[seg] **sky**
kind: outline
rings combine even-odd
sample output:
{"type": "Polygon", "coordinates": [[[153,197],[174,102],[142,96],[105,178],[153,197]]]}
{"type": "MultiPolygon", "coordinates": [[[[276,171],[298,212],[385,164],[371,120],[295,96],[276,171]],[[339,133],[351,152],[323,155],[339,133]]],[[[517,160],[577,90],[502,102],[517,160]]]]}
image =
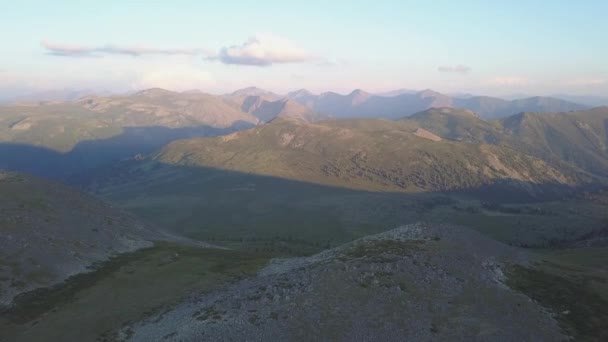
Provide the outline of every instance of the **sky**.
{"type": "Polygon", "coordinates": [[[62,89],[94,89],[112,91],[126,91],[155,87],[181,91],[195,89],[213,93],[222,93],[249,86],[255,86],[282,93],[302,88],[315,92],[334,91],[345,93],[357,88],[377,92],[401,88],[419,90],[428,88],[447,93],[469,93],[489,95],[531,94],[536,95],[563,94],[608,96],[608,19],[608,1],[541,1],[381,1],[272,1],[111,1],[36,1],[20,0],[1,5],[0,14],[0,95],[62,89]]]}

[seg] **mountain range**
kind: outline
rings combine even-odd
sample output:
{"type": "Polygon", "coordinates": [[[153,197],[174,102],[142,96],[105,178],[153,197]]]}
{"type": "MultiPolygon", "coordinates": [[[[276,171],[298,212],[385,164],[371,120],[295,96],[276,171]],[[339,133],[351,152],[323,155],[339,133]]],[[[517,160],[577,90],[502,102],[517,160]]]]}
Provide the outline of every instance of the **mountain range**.
{"type": "Polygon", "coordinates": [[[357,89],[347,95],[343,95],[331,92],[314,95],[304,90],[288,93],[288,97],[305,105],[318,112],[327,114],[335,118],[385,118],[394,119],[410,115],[430,108],[445,107],[461,108],[472,110],[485,119],[495,119],[526,111],[533,112],[563,112],[587,109],[591,107],[551,97],[533,97],[509,101],[494,97],[482,96],[453,97],[430,90],[426,90],[418,92],[402,91],[391,92],[381,95],[376,95],[357,89]]]}
{"type": "Polygon", "coordinates": [[[295,91],[283,96],[253,86],[220,96],[207,94],[198,91],[174,92],[157,88],[124,95],[102,96],[85,96],[72,101],[25,103],[0,106],[0,150],[6,151],[0,161],[0,168],[20,170],[46,176],[63,177],[130,156],[149,153],[176,139],[221,135],[268,122],[278,118],[290,118],[310,123],[332,118],[378,118],[393,119],[405,117],[430,108],[454,107],[472,110],[484,120],[525,112],[562,112],[586,108],[586,106],[551,98],[538,97],[511,101],[488,97],[452,97],[429,90],[418,92],[401,90],[377,96],[358,89],[347,95],[329,92],[315,95],[305,90],[295,91]],[[34,147],[44,149],[36,152],[36,159],[26,152],[19,153],[15,150],[29,150],[34,147]],[[72,165],[62,172],[61,165],[72,165]],[[53,161],[60,161],[60,165],[53,167],[53,161]]]}
{"type": "Polygon", "coordinates": [[[507,181],[531,185],[549,184],[571,186],[585,184],[606,176],[608,157],[606,146],[608,136],[603,123],[608,122],[608,108],[560,114],[523,113],[500,121],[486,122],[470,111],[442,108],[428,110],[400,120],[368,119],[333,120],[314,123],[308,123],[291,119],[277,119],[266,125],[220,137],[191,139],[172,142],[151,158],[163,163],[217,168],[360,189],[415,192],[420,191],[445,191],[472,188],[507,181]]]}
{"type": "Polygon", "coordinates": [[[591,108],[549,98],[514,100],[402,90],[379,95],[357,90],[347,95],[299,90],[283,96],[253,87],[223,95],[150,89],[123,96],[86,96],[70,102],[19,104],[0,107],[0,169],[14,169],[58,179],[79,189],[21,173],[0,171],[0,338],[13,341],[80,340],[116,341],[258,339],[335,339],[339,337],[392,340],[560,339],[605,340],[605,267],[607,233],[606,214],[608,179],[608,107],[591,108]]]}

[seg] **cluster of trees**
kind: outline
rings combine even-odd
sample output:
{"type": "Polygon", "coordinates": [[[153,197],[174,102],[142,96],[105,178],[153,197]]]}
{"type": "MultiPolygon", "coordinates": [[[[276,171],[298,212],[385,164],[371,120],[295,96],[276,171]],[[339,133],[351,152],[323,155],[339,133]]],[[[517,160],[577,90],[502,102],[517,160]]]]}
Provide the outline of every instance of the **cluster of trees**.
{"type": "Polygon", "coordinates": [[[243,248],[259,252],[274,252],[283,253],[291,255],[298,255],[309,254],[334,247],[339,244],[332,239],[322,240],[309,240],[289,235],[282,236],[276,235],[271,237],[263,236],[250,236],[246,237],[240,236],[218,235],[211,235],[203,239],[207,241],[213,243],[229,242],[241,244],[243,248]]]}
{"type": "Polygon", "coordinates": [[[483,208],[490,211],[494,211],[509,214],[534,215],[548,216],[552,216],[556,215],[556,213],[541,207],[537,206],[505,206],[499,203],[495,202],[491,202],[483,201],[481,204],[483,208]]]}

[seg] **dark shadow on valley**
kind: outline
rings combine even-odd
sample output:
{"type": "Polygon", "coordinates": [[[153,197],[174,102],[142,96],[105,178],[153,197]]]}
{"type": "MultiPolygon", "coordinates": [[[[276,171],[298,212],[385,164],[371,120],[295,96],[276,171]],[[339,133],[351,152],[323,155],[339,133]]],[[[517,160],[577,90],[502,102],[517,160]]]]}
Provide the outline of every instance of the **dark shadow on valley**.
{"type": "Polygon", "coordinates": [[[360,237],[419,221],[462,224],[489,231],[508,243],[523,246],[553,246],[594,234],[599,222],[589,221],[584,224],[565,220],[553,209],[543,209],[542,202],[569,200],[584,192],[601,190],[601,185],[594,183],[574,187],[561,184],[537,184],[511,179],[455,191],[416,193],[356,190],[348,188],[212,168],[162,164],[136,155],[155,151],[175,139],[226,134],[245,126],[222,129],[201,126],[194,128],[172,129],[161,127],[126,128],[122,134],[108,139],[80,142],[71,152],[63,153],[31,145],[0,144],[0,169],[14,170],[59,180],[93,193],[115,205],[125,208],[157,226],[197,239],[225,244],[245,244],[256,249],[277,249],[288,254],[298,255],[307,254],[360,237]],[[539,221],[542,226],[532,226],[527,222],[539,221]],[[504,226],[513,231],[504,236],[504,226]]]}
{"type": "Polygon", "coordinates": [[[415,193],[366,191],[213,168],[170,165],[148,160],[131,159],[96,171],[72,183],[134,213],[152,223],[192,238],[230,245],[244,244],[257,249],[272,248],[293,255],[308,254],[364,236],[388,230],[406,224],[420,221],[468,225],[477,224],[476,229],[493,231],[495,222],[483,223],[487,215],[501,219],[500,224],[507,223],[514,233],[501,240],[507,243],[520,246],[539,247],[554,246],[569,241],[575,241],[598,229],[608,228],[594,223],[581,228],[571,222],[563,219],[557,210],[544,208],[541,203],[549,201],[559,202],[571,199],[583,192],[599,190],[597,183],[571,187],[560,184],[537,184],[508,180],[475,188],[455,191],[415,193]],[[542,224],[541,228],[518,221],[532,217],[531,224],[542,224]]]}
{"type": "Polygon", "coordinates": [[[71,151],[63,153],[49,148],[25,144],[13,143],[0,143],[0,169],[24,172],[38,176],[66,181],[70,176],[88,171],[101,166],[140,154],[150,153],[175,140],[199,137],[217,136],[252,127],[250,123],[240,121],[227,128],[219,128],[203,125],[193,127],[175,128],[169,128],[160,126],[138,127],[125,127],[120,135],[104,139],[81,141],[71,151]]]}

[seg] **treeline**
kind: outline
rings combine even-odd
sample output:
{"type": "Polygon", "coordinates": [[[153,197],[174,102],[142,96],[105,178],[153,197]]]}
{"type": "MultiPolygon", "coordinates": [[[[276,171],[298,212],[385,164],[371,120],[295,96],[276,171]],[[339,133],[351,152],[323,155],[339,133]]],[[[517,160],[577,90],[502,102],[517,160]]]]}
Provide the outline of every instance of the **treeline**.
{"type": "Polygon", "coordinates": [[[334,239],[310,240],[289,235],[283,236],[277,235],[270,237],[252,236],[211,235],[203,238],[206,242],[219,244],[228,243],[234,243],[239,245],[243,248],[257,252],[272,252],[293,255],[308,255],[326,249],[332,248],[341,244],[334,239]]]}
{"type": "Polygon", "coordinates": [[[502,213],[504,214],[521,215],[553,216],[557,216],[556,212],[537,206],[507,206],[499,203],[493,202],[484,202],[486,201],[480,203],[480,206],[472,205],[464,207],[459,205],[453,205],[452,208],[457,211],[465,212],[471,214],[481,214],[484,210],[502,213]]]}
{"type": "Polygon", "coordinates": [[[493,211],[508,214],[534,215],[548,216],[552,216],[557,215],[556,213],[541,207],[537,206],[506,206],[496,202],[492,202],[484,201],[480,203],[484,210],[493,211]]]}

